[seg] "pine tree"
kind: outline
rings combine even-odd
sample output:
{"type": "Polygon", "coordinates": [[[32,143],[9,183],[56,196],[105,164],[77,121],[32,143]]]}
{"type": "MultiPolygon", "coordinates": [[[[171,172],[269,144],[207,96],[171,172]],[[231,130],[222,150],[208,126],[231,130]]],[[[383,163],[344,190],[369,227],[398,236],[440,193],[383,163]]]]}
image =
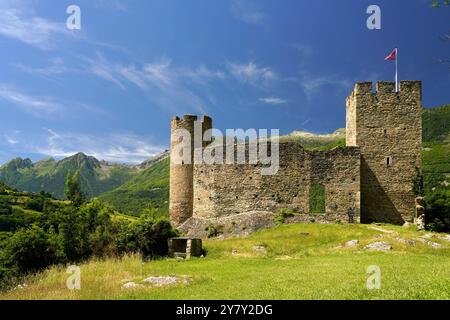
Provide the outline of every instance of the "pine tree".
{"type": "Polygon", "coordinates": [[[81,190],[81,187],[79,183],[79,178],[78,180],[79,174],[77,170],[71,177],[70,171],[67,172],[65,183],[65,195],[67,199],[71,201],[73,205],[77,207],[81,206],[84,202],[85,201],[85,197],[81,190]]]}

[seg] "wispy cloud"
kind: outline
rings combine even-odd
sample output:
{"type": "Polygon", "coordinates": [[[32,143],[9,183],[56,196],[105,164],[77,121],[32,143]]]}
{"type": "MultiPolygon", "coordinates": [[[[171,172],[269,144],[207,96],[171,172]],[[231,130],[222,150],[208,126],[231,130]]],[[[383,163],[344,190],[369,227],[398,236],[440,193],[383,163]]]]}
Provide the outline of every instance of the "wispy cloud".
{"type": "Polygon", "coordinates": [[[266,97],[264,98],[260,98],[259,101],[266,104],[277,105],[286,104],[287,102],[288,101],[278,97],[266,97]]]}
{"type": "Polygon", "coordinates": [[[36,116],[40,116],[47,115],[62,111],[63,106],[49,97],[41,97],[29,95],[9,86],[0,84],[0,98],[17,106],[29,113],[36,116]]]}
{"type": "Polygon", "coordinates": [[[269,67],[260,67],[252,61],[244,64],[238,63],[228,63],[228,69],[231,75],[233,76],[241,82],[250,84],[255,85],[262,85],[266,84],[271,81],[278,79],[278,74],[269,67]]]}
{"type": "Polygon", "coordinates": [[[208,81],[226,79],[226,74],[222,71],[209,69],[203,65],[196,68],[174,66],[170,58],[163,57],[151,62],[141,63],[131,63],[125,64],[118,62],[108,61],[102,54],[98,53],[95,58],[83,58],[90,65],[86,68],[91,74],[108,81],[125,90],[128,85],[133,85],[144,91],[149,97],[157,102],[161,106],[175,111],[181,106],[185,106],[200,113],[205,113],[205,103],[201,97],[195,93],[193,83],[207,85],[208,81]]]}
{"type": "Polygon", "coordinates": [[[3,100],[19,108],[25,112],[35,117],[39,118],[52,117],[56,115],[60,116],[67,114],[67,110],[70,110],[72,116],[76,115],[78,110],[81,114],[86,112],[97,113],[104,115],[108,115],[108,113],[101,108],[78,101],[75,102],[71,101],[65,101],[54,99],[53,97],[36,95],[25,92],[22,90],[10,85],[0,83],[0,100],[3,100]]]}
{"type": "Polygon", "coordinates": [[[57,157],[65,157],[73,155],[79,152],[83,152],[88,155],[94,156],[98,159],[108,161],[135,164],[139,163],[163,151],[164,147],[153,144],[147,140],[133,134],[114,133],[110,134],[95,135],[79,133],[73,133],[67,132],[61,133],[51,129],[46,129],[47,137],[44,144],[32,148],[31,152],[48,156],[57,157]]]}
{"type": "Polygon", "coordinates": [[[290,77],[283,80],[296,83],[300,86],[308,101],[311,101],[316,94],[321,94],[323,87],[328,86],[332,86],[338,90],[351,88],[352,84],[352,80],[334,75],[314,75],[307,73],[303,73],[296,77],[290,77]]]}
{"type": "Polygon", "coordinates": [[[34,74],[43,76],[48,77],[60,75],[71,72],[79,73],[79,69],[71,68],[67,67],[64,63],[63,59],[58,57],[50,60],[50,64],[46,66],[42,67],[33,67],[22,64],[23,63],[16,64],[17,68],[22,71],[30,74],[34,74]]]}
{"type": "Polygon", "coordinates": [[[258,7],[248,0],[232,0],[230,8],[231,12],[234,17],[243,21],[250,24],[259,24],[265,19],[265,15],[258,7]]]}
{"type": "Polygon", "coordinates": [[[0,35],[26,43],[40,49],[48,50],[53,48],[55,44],[54,36],[65,34],[69,34],[64,23],[51,21],[47,19],[35,15],[29,5],[22,1],[13,2],[7,0],[0,3],[0,35]]]}

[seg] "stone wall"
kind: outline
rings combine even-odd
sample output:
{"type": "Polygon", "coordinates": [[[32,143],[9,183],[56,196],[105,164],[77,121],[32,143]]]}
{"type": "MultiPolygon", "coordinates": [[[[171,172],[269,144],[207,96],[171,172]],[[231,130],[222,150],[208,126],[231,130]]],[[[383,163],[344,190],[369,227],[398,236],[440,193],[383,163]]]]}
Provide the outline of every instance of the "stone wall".
{"type": "Polygon", "coordinates": [[[261,165],[252,165],[248,164],[240,165],[194,165],[194,196],[193,205],[195,218],[215,218],[233,215],[251,211],[267,211],[274,212],[280,208],[288,208],[300,213],[309,213],[309,189],[312,182],[324,184],[326,194],[325,198],[326,208],[326,213],[336,220],[347,221],[347,209],[351,207],[359,209],[359,181],[360,154],[358,148],[338,148],[330,151],[318,152],[305,151],[301,146],[295,143],[280,143],[280,167],[278,173],[272,176],[261,176],[261,165]]]}
{"type": "Polygon", "coordinates": [[[356,145],[360,147],[361,153],[361,222],[381,221],[395,223],[412,222],[415,208],[414,204],[413,181],[421,167],[421,147],[422,137],[421,114],[421,81],[400,81],[400,92],[394,92],[395,84],[391,82],[377,82],[376,93],[372,92],[372,82],[358,83],[351,94],[347,99],[347,120],[352,120],[346,124],[350,129],[347,133],[347,146],[356,145]]]}

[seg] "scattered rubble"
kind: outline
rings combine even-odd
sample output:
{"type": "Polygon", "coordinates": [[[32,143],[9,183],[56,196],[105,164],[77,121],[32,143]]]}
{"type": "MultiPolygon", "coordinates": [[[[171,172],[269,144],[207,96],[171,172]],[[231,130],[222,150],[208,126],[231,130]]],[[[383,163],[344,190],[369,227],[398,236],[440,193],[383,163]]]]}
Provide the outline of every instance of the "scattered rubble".
{"type": "Polygon", "coordinates": [[[370,250],[373,251],[388,251],[392,250],[392,246],[389,244],[385,242],[375,242],[365,246],[364,249],[370,250]]]}

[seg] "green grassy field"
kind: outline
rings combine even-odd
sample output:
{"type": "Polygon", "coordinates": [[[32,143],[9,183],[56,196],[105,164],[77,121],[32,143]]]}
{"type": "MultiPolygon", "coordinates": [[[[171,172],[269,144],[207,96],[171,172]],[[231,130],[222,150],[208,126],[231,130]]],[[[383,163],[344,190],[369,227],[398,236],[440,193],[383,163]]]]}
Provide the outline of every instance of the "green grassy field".
{"type": "Polygon", "coordinates": [[[119,260],[91,261],[81,266],[81,290],[71,291],[66,288],[67,275],[64,267],[55,267],[28,279],[24,288],[0,294],[0,299],[450,299],[450,242],[440,239],[438,234],[427,240],[441,244],[439,249],[416,240],[426,234],[413,229],[383,225],[383,229],[393,233],[372,229],[374,225],[333,225],[297,224],[280,226],[274,229],[261,231],[247,238],[220,240],[208,240],[203,243],[207,253],[206,257],[187,260],[166,259],[144,263],[136,256],[128,256],[119,260]],[[190,282],[157,288],[148,286],[129,289],[121,287],[130,280],[140,284],[147,276],[187,276],[191,278],[190,282]],[[381,290],[370,290],[366,288],[368,276],[367,267],[376,264],[381,270],[381,290]],[[388,252],[368,252],[363,246],[376,241],[383,241],[392,245],[393,249],[388,252]],[[350,248],[341,247],[345,242],[353,239],[361,240],[358,246],[350,248]],[[397,238],[414,240],[413,245],[401,243],[397,238]],[[255,246],[266,247],[265,253],[256,251],[255,246]]]}

